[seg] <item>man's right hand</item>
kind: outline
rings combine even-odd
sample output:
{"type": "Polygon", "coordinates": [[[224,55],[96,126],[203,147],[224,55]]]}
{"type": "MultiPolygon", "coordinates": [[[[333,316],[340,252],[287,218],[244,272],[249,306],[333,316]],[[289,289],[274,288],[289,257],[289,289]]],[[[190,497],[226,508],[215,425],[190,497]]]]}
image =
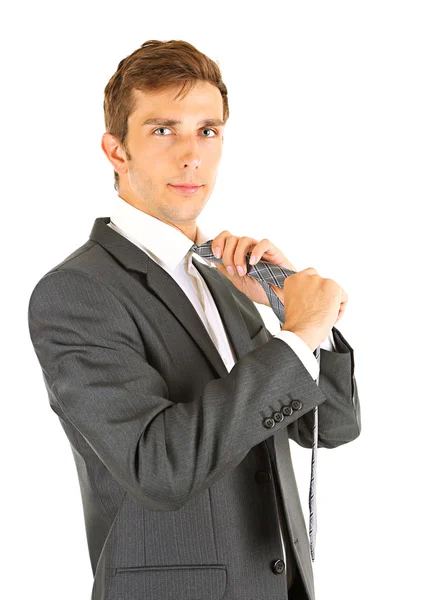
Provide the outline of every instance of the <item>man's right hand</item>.
{"type": "Polygon", "coordinates": [[[327,338],[332,327],[341,317],[347,305],[348,295],[333,279],[323,278],[317,273],[316,269],[310,267],[284,278],[284,323],[281,330],[288,330],[293,332],[304,340],[312,351],[327,338]]]}

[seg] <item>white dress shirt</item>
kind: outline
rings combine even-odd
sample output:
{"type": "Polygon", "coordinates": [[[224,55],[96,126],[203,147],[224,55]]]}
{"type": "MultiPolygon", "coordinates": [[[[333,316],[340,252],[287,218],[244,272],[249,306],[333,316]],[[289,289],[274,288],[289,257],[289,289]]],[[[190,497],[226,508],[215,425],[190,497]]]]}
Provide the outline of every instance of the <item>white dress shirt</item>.
{"type": "MultiPolygon", "coordinates": [[[[169,274],[182,289],[196,310],[224,362],[229,373],[237,360],[213,298],[207,285],[192,262],[194,258],[212,268],[216,268],[215,263],[207,260],[195,253],[189,251],[194,242],[178,229],[136,208],[117,195],[115,201],[109,226],[136,245],[169,274]]],[[[319,368],[318,363],[312,351],[300,337],[291,331],[281,330],[274,336],[288,344],[300,359],[314,380],[317,379],[319,368]]],[[[217,235],[208,235],[197,227],[196,244],[201,244],[217,235]]],[[[331,351],[336,347],[333,343],[332,331],[330,335],[320,347],[331,351]]],[[[286,568],[287,574],[287,565],[282,527],[279,523],[286,568]]]]}

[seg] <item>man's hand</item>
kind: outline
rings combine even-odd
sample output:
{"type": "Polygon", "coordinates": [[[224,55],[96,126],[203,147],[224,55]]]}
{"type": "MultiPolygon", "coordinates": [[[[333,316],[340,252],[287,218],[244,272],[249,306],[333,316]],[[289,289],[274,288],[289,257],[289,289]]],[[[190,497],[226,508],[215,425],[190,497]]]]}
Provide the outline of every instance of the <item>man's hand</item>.
{"type": "Polygon", "coordinates": [[[297,334],[302,338],[312,351],[324,341],[333,326],[341,317],[346,307],[348,300],[348,295],[342,287],[333,279],[320,277],[315,268],[310,267],[285,278],[284,285],[285,296],[284,313],[284,322],[281,330],[287,330],[297,334]]]}
{"type": "MultiPolygon", "coordinates": [[[[217,258],[222,258],[222,263],[215,263],[220,273],[226,276],[235,286],[239,290],[254,302],[270,306],[267,295],[260,282],[246,274],[246,264],[245,257],[249,254],[256,259],[254,265],[261,259],[274,265],[278,265],[291,270],[298,271],[295,267],[275,245],[266,238],[258,242],[255,238],[234,236],[226,229],[212,240],[212,250],[217,258]],[[227,271],[228,266],[233,272],[227,271]],[[219,254],[215,253],[218,247],[219,254]]],[[[283,288],[269,284],[283,304],[284,292],[283,288]]]]}

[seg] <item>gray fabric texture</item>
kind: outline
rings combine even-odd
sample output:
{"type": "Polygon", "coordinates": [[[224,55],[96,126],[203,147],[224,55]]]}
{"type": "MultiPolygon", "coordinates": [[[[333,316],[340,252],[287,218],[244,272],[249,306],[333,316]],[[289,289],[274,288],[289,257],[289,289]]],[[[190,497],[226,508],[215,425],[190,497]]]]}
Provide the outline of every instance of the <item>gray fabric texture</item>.
{"type": "Polygon", "coordinates": [[[219,600],[287,600],[314,600],[315,594],[307,533],[290,456],[289,438],[304,447],[312,448],[312,407],[319,405],[319,447],[334,448],[358,438],[361,428],[359,398],[355,379],[353,350],[337,328],[333,328],[336,352],[321,350],[319,387],[290,347],[269,332],[254,304],[215,269],[194,261],[214,298],[238,360],[229,373],[192,304],[176,282],[143,251],[107,226],[110,217],[96,218],[88,241],[44,275],[37,283],[29,299],[28,319],[31,341],[41,367],[51,409],[56,413],[69,441],[79,477],[90,558],[94,579],[91,600],[219,600]],[[275,502],[275,481],[279,488],[297,568],[293,590],[288,594],[284,572],[275,572],[273,566],[282,554],[275,502]],[[301,407],[270,429],[263,425],[265,419],[298,399],[301,407]]]}

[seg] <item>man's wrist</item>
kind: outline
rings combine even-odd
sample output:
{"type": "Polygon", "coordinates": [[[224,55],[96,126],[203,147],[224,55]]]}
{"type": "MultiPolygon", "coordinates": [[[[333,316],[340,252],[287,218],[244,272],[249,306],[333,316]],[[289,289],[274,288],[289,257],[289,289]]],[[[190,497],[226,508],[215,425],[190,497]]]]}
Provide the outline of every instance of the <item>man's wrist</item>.
{"type": "Polygon", "coordinates": [[[308,338],[308,337],[305,332],[301,331],[297,329],[293,329],[291,326],[285,325],[285,323],[281,326],[281,331],[289,331],[293,333],[297,336],[300,337],[303,342],[307,345],[309,349],[313,352],[317,346],[312,347],[312,343],[308,338]]]}
{"type": "Polygon", "coordinates": [[[319,371],[319,365],[316,358],[308,345],[301,337],[291,330],[283,329],[275,335],[274,338],[282,340],[287,343],[300,359],[314,380],[318,379],[319,371]]]}

